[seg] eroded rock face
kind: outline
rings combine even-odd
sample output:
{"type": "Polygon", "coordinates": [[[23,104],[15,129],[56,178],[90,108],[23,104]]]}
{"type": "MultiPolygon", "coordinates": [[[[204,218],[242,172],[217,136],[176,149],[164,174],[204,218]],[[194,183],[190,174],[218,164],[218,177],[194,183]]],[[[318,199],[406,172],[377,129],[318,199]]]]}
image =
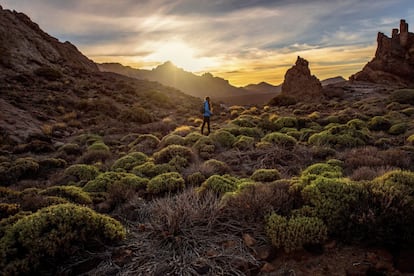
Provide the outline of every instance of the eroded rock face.
{"type": "Polygon", "coordinates": [[[366,81],[375,83],[386,84],[397,84],[403,86],[414,86],[414,33],[410,33],[408,30],[408,25],[403,18],[400,22],[400,29],[393,29],[391,39],[379,31],[377,38],[377,48],[375,56],[363,69],[363,70],[350,77],[350,80],[366,81]]]}
{"type": "Polygon", "coordinates": [[[68,42],[62,43],[41,30],[38,25],[32,22],[25,14],[0,8],[0,71],[5,75],[12,75],[22,73],[29,73],[41,67],[48,67],[70,72],[77,71],[83,72],[94,71],[98,71],[96,64],[80,53],[75,46],[68,42]]]}
{"type": "Polygon", "coordinates": [[[311,74],[308,61],[298,56],[297,60],[295,65],[286,72],[284,81],[282,85],[282,94],[292,97],[299,100],[312,100],[319,99],[322,95],[322,87],[321,83],[318,78],[311,74]]]}

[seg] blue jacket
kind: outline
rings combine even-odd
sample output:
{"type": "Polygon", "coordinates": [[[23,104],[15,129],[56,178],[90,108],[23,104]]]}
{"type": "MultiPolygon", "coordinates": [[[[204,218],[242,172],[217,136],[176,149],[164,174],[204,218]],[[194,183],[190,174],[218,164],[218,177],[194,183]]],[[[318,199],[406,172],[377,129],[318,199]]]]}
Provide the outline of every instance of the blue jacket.
{"type": "Polygon", "coordinates": [[[209,107],[208,101],[206,101],[208,100],[204,101],[204,112],[203,116],[205,117],[209,117],[213,114],[212,113],[209,107]]]}

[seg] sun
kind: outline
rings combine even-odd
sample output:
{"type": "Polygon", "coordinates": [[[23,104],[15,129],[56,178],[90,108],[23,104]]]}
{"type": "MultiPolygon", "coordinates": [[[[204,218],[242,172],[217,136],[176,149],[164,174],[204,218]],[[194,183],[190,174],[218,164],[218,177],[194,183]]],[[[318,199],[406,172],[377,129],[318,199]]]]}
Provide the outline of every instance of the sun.
{"type": "Polygon", "coordinates": [[[198,57],[197,51],[184,42],[180,41],[168,41],[157,46],[153,53],[146,57],[145,60],[149,62],[157,62],[162,63],[167,61],[171,61],[173,63],[177,66],[187,71],[194,72],[199,72],[204,70],[209,67],[217,65],[214,59],[206,57],[198,57]]]}

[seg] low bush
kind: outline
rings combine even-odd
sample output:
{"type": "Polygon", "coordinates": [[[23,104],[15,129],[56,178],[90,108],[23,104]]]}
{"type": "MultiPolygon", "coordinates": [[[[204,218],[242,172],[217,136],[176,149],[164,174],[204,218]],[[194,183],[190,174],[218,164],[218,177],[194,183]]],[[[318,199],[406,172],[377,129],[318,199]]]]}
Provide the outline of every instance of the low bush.
{"type": "Polygon", "coordinates": [[[214,159],[209,159],[202,164],[200,168],[200,172],[207,177],[209,177],[214,174],[223,175],[230,172],[230,167],[225,163],[221,161],[214,159]]]}
{"type": "Polygon", "coordinates": [[[107,192],[111,186],[116,185],[124,185],[125,187],[129,187],[135,190],[145,189],[148,183],[148,179],[143,178],[131,173],[119,172],[106,172],[100,174],[94,179],[88,182],[83,188],[84,191],[89,192],[107,192]]]}
{"type": "Polygon", "coordinates": [[[239,136],[242,135],[255,138],[259,138],[263,137],[263,132],[260,128],[256,127],[230,127],[225,129],[226,130],[235,136],[239,136]]]}
{"type": "Polygon", "coordinates": [[[370,142],[371,138],[368,129],[361,129],[363,130],[356,129],[352,126],[344,125],[328,125],[324,131],[311,135],[308,140],[308,143],[319,146],[329,146],[337,148],[343,148],[356,147],[365,145],[370,142]]]}
{"type": "Polygon", "coordinates": [[[224,176],[216,175],[211,175],[207,180],[202,183],[198,190],[201,194],[207,191],[211,191],[219,195],[222,195],[227,192],[232,192],[236,191],[238,187],[237,180],[235,177],[228,175],[222,175],[224,176]]]}
{"type": "Polygon", "coordinates": [[[225,130],[221,130],[214,132],[211,136],[211,138],[216,145],[225,148],[231,148],[235,141],[236,141],[236,137],[232,134],[229,132],[225,130]]]}
{"type": "Polygon", "coordinates": [[[161,139],[160,146],[161,147],[163,147],[171,145],[185,145],[186,143],[185,139],[181,136],[176,134],[170,134],[165,136],[161,139]]]}
{"type": "Polygon", "coordinates": [[[204,175],[200,172],[196,172],[191,174],[186,177],[186,186],[189,187],[197,187],[201,185],[206,179],[204,175]]]}
{"type": "Polygon", "coordinates": [[[392,135],[399,135],[403,134],[407,131],[408,127],[409,126],[405,123],[398,123],[393,125],[388,129],[388,133],[392,135]]]}
{"type": "Polygon", "coordinates": [[[77,155],[81,154],[82,151],[79,145],[75,143],[67,143],[59,148],[58,151],[60,151],[66,153],[68,155],[77,155]]]}
{"type": "Polygon", "coordinates": [[[184,189],[185,185],[185,181],[184,180],[180,174],[176,172],[171,172],[167,173],[164,173],[156,176],[149,181],[147,187],[147,192],[157,195],[158,194],[162,194],[168,192],[176,192],[176,191],[184,189]]]}
{"type": "Polygon", "coordinates": [[[130,147],[131,151],[135,151],[142,152],[148,154],[152,154],[153,152],[157,147],[160,142],[160,141],[157,137],[152,134],[142,134],[144,135],[139,135],[133,142],[128,145],[130,147]]]}
{"type": "Polygon", "coordinates": [[[160,174],[174,171],[175,168],[172,167],[168,164],[156,164],[152,161],[151,160],[139,165],[134,167],[131,172],[136,175],[141,177],[152,178],[160,174]]]}
{"type": "Polygon", "coordinates": [[[273,132],[268,134],[260,140],[271,143],[278,146],[288,149],[292,149],[296,146],[297,142],[298,141],[294,138],[286,134],[277,132],[273,132]]]}
{"type": "Polygon", "coordinates": [[[236,141],[233,143],[233,147],[238,149],[241,150],[250,150],[254,148],[255,140],[253,137],[245,136],[246,135],[241,135],[239,136],[238,136],[236,141]]]}
{"type": "Polygon", "coordinates": [[[191,149],[187,147],[179,145],[170,145],[153,154],[154,162],[158,164],[163,163],[167,163],[171,162],[171,165],[176,165],[179,167],[187,167],[194,158],[194,155],[191,149]],[[179,164],[176,163],[179,162],[179,164]]]}
{"type": "Polygon", "coordinates": [[[40,167],[37,161],[34,159],[30,157],[26,157],[22,158],[19,158],[12,162],[10,166],[7,171],[8,178],[12,180],[17,181],[21,179],[29,178],[33,178],[37,176],[40,167]]]}
{"type": "Polygon", "coordinates": [[[18,204],[12,203],[0,203],[0,220],[16,214],[20,211],[20,207],[18,204]]]}
{"type": "Polygon", "coordinates": [[[389,100],[392,102],[397,102],[403,104],[409,104],[414,105],[414,89],[401,89],[395,91],[390,95],[389,100]]]}
{"type": "Polygon", "coordinates": [[[153,115],[147,110],[137,104],[135,104],[135,105],[129,108],[122,111],[121,112],[119,118],[122,122],[132,122],[145,124],[153,122],[155,119],[153,115]]]}
{"type": "Polygon", "coordinates": [[[94,179],[99,173],[99,171],[97,167],[91,165],[81,164],[75,164],[70,166],[65,170],[64,174],[69,177],[73,177],[75,182],[77,182],[86,183],[86,182],[94,179]]]}
{"type": "Polygon", "coordinates": [[[82,204],[91,204],[92,200],[88,193],[82,190],[82,188],[74,186],[52,186],[39,193],[40,195],[51,196],[55,196],[67,199],[73,203],[82,204]]]}
{"type": "Polygon", "coordinates": [[[296,129],[298,125],[298,122],[296,117],[278,117],[273,123],[275,127],[276,130],[279,130],[283,128],[294,128],[296,129]]]}
{"type": "Polygon", "coordinates": [[[375,116],[370,119],[368,123],[368,127],[370,130],[377,131],[386,131],[391,127],[391,123],[388,119],[383,116],[375,116]]]}
{"type": "Polygon", "coordinates": [[[112,166],[112,170],[127,171],[127,172],[131,171],[134,167],[145,163],[148,159],[147,155],[141,152],[132,152],[116,160],[112,166]]]}
{"type": "Polygon", "coordinates": [[[293,105],[297,103],[297,100],[294,98],[290,96],[288,96],[284,94],[279,94],[269,101],[268,105],[273,106],[288,106],[293,105]]]}
{"type": "Polygon", "coordinates": [[[280,174],[278,170],[276,169],[258,169],[252,174],[250,178],[255,181],[260,182],[272,182],[276,180],[280,179],[280,174]]]}
{"type": "Polygon", "coordinates": [[[212,158],[216,149],[216,147],[214,144],[214,143],[211,138],[203,136],[194,143],[193,147],[197,152],[201,158],[206,160],[212,158]]]}
{"type": "Polygon", "coordinates": [[[30,215],[21,218],[5,231],[4,235],[0,240],[0,268],[6,275],[29,274],[33,274],[38,273],[40,269],[45,269],[50,262],[50,259],[60,260],[62,258],[76,254],[77,248],[81,247],[86,248],[93,243],[99,242],[104,243],[118,241],[125,238],[126,234],[125,230],[119,222],[107,216],[99,214],[88,208],[70,204],[62,204],[48,207],[40,210],[30,215]]]}
{"type": "Polygon", "coordinates": [[[300,178],[301,183],[306,186],[307,185],[320,176],[328,178],[338,178],[342,177],[342,167],[331,164],[325,163],[316,163],[311,165],[304,170],[302,172],[300,178]]]}
{"type": "Polygon", "coordinates": [[[97,141],[88,146],[87,150],[90,151],[110,151],[110,149],[104,142],[100,141],[97,141]]]}
{"type": "Polygon", "coordinates": [[[240,127],[256,127],[258,124],[260,120],[260,118],[256,116],[248,115],[242,115],[231,121],[231,123],[240,127]]]}
{"type": "Polygon", "coordinates": [[[311,245],[320,244],[327,239],[327,228],[323,221],[317,218],[301,216],[288,219],[273,212],[266,220],[266,232],[271,241],[272,245],[278,248],[283,248],[286,252],[290,252],[302,249],[304,245],[311,245]]]}

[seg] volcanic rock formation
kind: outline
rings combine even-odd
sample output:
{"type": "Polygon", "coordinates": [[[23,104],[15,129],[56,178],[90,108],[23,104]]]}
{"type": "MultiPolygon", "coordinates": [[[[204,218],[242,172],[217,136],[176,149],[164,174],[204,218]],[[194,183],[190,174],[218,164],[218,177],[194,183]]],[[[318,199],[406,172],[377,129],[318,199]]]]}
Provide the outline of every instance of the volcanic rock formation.
{"type": "Polygon", "coordinates": [[[363,70],[350,77],[350,80],[366,81],[375,83],[388,84],[397,84],[403,86],[414,86],[414,33],[408,32],[408,24],[405,20],[401,19],[400,24],[400,30],[396,29],[392,29],[392,37],[390,38],[380,32],[378,33],[377,40],[377,48],[375,56],[370,62],[366,64],[363,70]]]}
{"type": "Polygon", "coordinates": [[[322,87],[321,83],[318,78],[311,74],[308,61],[298,56],[297,60],[295,65],[286,72],[284,81],[282,85],[282,94],[299,100],[306,100],[319,99],[322,95],[322,87]]]}
{"type": "Polygon", "coordinates": [[[25,73],[31,73],[35,70],[41,68],[50,68],[67,73],[98,71],[96,64],[78,51],[76,47],[69,42],[61,43],[55,38],[42,31],[36,23],[32,22],[27,15],[14,11],[7,10],[0,7],[0,70],[3,76],[25,73]]]}

